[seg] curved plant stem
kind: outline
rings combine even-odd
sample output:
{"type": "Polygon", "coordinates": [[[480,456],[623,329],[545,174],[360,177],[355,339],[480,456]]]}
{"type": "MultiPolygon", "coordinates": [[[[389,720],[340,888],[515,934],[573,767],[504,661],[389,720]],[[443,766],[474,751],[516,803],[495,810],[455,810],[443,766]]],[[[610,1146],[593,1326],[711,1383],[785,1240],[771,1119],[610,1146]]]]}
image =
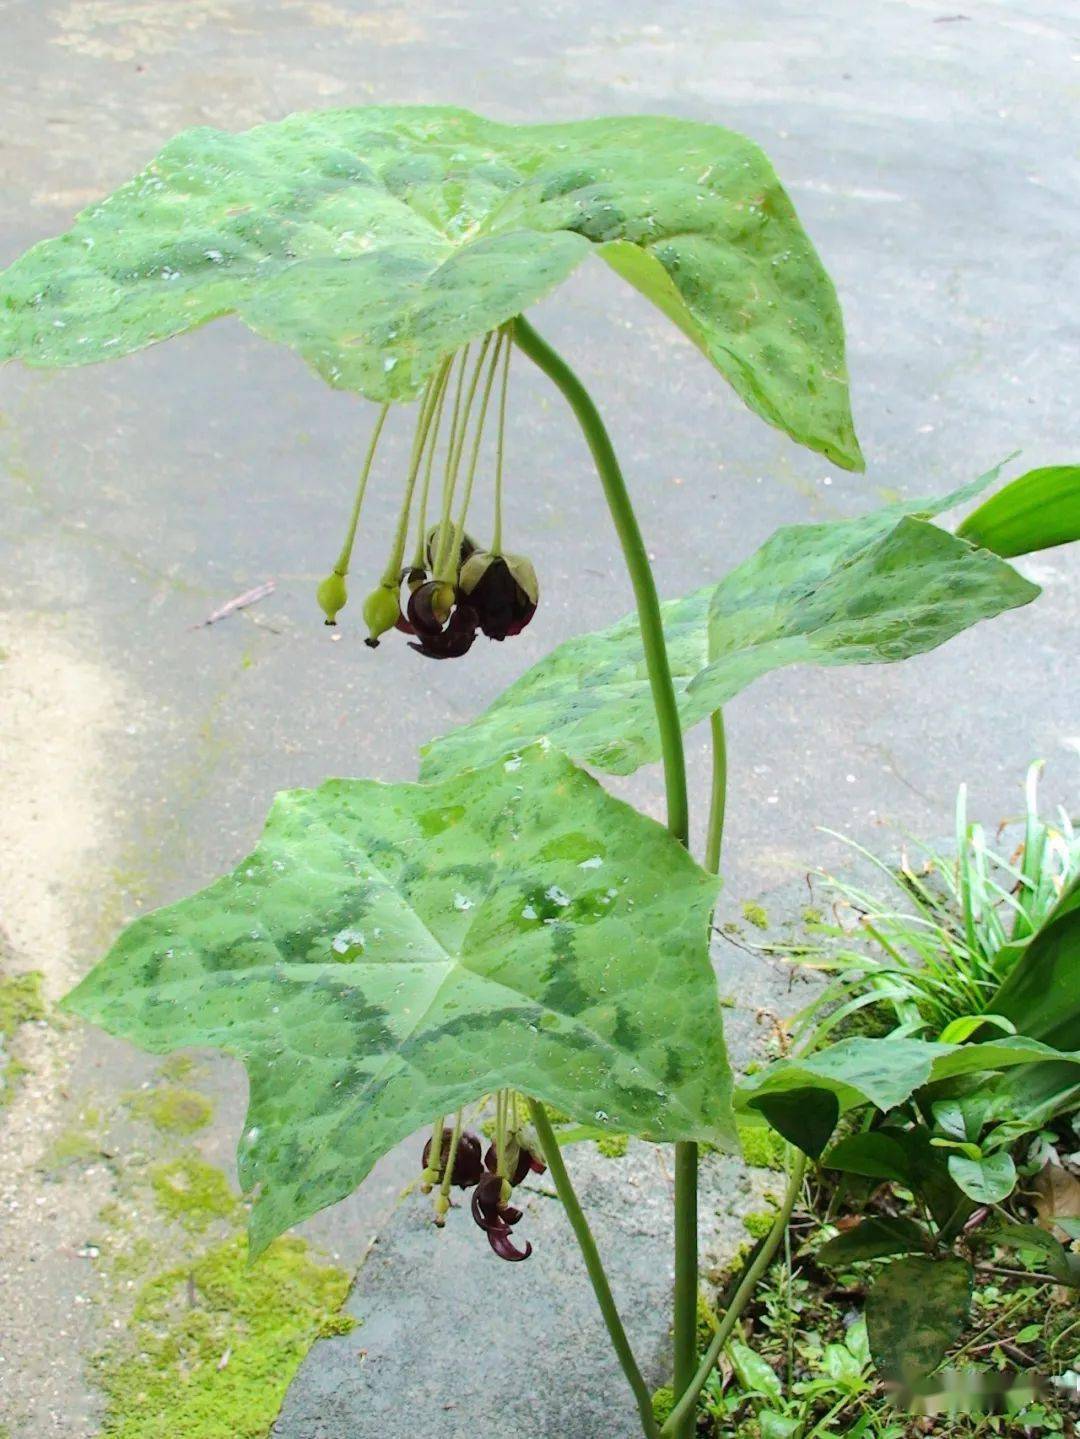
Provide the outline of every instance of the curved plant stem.
{"type": "Polygon", "coordinates": [[[725,729],[722,710],[718,709],[710,717],[712,760],[712,780],[704,866],[710,873],[719,874],[726,805],[727,777],[727,754],[725,729]]]}
{"type": "Polygon", "coordinates": [[[514,319],[514,339],[522,351],[557,385],[571,406],[590,447],[623,552],[635,596],[647,668],[660,736],[665,778],[668,830],[685,845],[688,840],[688,801],[682,733],[665,643],[657,593],[647,554],[616,455],[602,419],[586,389],[564,360],[545,342],[522,316],[514,319]]]}
{"type": "Polygon", "coordinates": [[[645,1436],[656,1439],[660,1432],[654,1416],[650,1392],[635,1359],[613,1297],[589,1224],[571,1183],[555,1136],[543,1104],[529,1098],[530,1115],[555,1187],[574,1232],[613,1347],[636,1398],[645,1436]]]}
{"type": "Polygon", "coordinates": [[[682,1393],[660,1432],[663,1439],[680,1434],[687,1420],[692,1422],[698,1397],[716,1363],[757,1283],[769,1266],[784,1237],[796,1201],[801,1190],[807,1157],[795,1150],[783,1203],[761,1248],[745,1272],[719,1324],[708,1349],[688,1388],[682,1393]]]}
{"type": "MultiPolygon", "coordinates": [[[[518,346],[560,389],[573,410],[592,453],[632,583],[661,746],[666,794],[668,830],[685,846],[688,842],[688,798],[682,731],[665,641],[659,601],[649,560],[624,479],[609,436],[591,396],[566,362],[545,342],[522,316],[514,320],[513,335],[518,346]]],[[[697,1144],[683,1143],[675,1145],[675,1252],[673,1386],[678,1395],[690,1381],[695,1371],[698,1268],[697,1217],[697,1144]]],[[[683,1439],[691,1433],[693,1417],[676,1432],[683,1439]]]]}

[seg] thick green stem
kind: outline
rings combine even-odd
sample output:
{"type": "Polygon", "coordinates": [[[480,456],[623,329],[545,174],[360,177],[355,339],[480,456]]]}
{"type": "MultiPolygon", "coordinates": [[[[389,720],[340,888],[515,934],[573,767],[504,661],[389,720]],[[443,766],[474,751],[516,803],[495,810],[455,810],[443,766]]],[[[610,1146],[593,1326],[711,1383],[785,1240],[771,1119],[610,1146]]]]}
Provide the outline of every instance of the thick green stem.
{"type": "MultiPolygon", "coordinates": [[[[669,663],[658,596],[647,552],[617,458],[600,414],[585,387],[565,362],[520,315],[514,322],[514,338],[519,347],[561,390],[574,412],[591,451],[618,536],[634,592],[646,664],[661,743],[666,794],[668,830],[684,845],[688,843],[688,796],[681,723],[669,663]]],[[[675,1259],[673,1387],[680,1394],[693,1377],[696,1361],[697,1280],[698,1263],[697,1220],[697,1145],[689,1142],[675,1145],[675,1259]]],[[[692,1417],[677,1431],[679,1439],[688,1439],[694,1425],[692,1417]]]]}
{"type": "Polygon", "coordinates": [[[613,1347],[637,1401],[644,1433],[650,1439],[657,1439],[659,1429],[654,1416],[650,1392],[635,1359],[613,1297],[589,1224],[571,1183],[560,1149],[543,1104],[529,1098],[530,1116],[540,1142],[551,1177],[575,1235],[613,1347]]]}
{"type": "Polygon", "coordinates": [[[719,874],[726,805],[727,777],[727,754],[725,729],[722,710],[717,709],[710,718],[712,756],[712,779],[704,866],[710,873],[719,874]]]}
{"type": "Polygon", "coordinates": [[[680,1396],[668,1419],[661,1428],[662,1439],[673,1439],[684,1432],[687,1421],[693,1422],[698,1397],[716,1363],[757,1283],[769,1266],[786,1232],[794,1206],[801,1190],[807,1160],[801,1152],[795,1150],[783,1203],[762,1246],[746,1270],[702,1360],[688,1387],[680,1396]]]}
{"type": "Polygon", "coordinates": [[[602,420],[587,390],[563,359],[545,342],[522,316],[514,320],[514,339],[522,351],[555,383],[571,406],[589,445],[621,546],[634,593],[663,756],[668,830],[685,845],[688,841],[688,808],[686,775],[681,726],[666,648],[658,598],[649,560],[615,452],[602,420]]]}

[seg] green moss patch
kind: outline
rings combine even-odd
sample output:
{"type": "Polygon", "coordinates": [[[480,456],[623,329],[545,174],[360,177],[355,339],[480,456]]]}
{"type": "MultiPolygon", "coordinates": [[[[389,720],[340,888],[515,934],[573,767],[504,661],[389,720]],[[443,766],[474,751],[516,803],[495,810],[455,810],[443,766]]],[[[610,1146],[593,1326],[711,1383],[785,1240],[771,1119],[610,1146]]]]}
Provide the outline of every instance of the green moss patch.
{"type": "Polygon", "coordinates": [[[628,1136],[624,1134],[605,1134],[596,1140],[596,1147],[600,1154],[609,1158],[621,1158],[625,1156],[628,1146],[628,1136]]]}
{"type": "Polygon", "coordinates": [[[748,1212],[742,1219],[743,1226],[754,1240],[763,1239],[771,1232],[775,1219],[775,1211],[748,1212]]]}
{"type": "Polygon", "coordinates": [[[38,970],[0,978],[0,1036],[6,1039],[10,1038],[21,1024],[42,1019],[47,1015],[43,989],[43,976],[38,970]]]}
{"type": "Polygon", "coordinates": [[[161,1212],[191,1231],[200,1232],[205,1230],[216,1220],[228,1219],[237,1213],[238,1203],[231,1190],[225,1175],[220,1169],[206,1163],[193,1152],[153,1167],[150,1176],[156,1203],[161,1212]]]}
{"type": "Polygon", "coordinates": [[[46,1018],[46,1007],[43,990],[43,975],[37,971],[28,972],[0,978],[0,1108],[10,1101],[22,1076],[28,1072],[25,1064],[7,1053],[7,1044],[21,1025],[46,1018]]]}
{"type": "Polygon", "coordinates": [[[189,1135],[205,1127],[213,1119],[213,1103],[199,1091],[167,1084],[130,1094],[126,1099],[132,1112],[148,1120],[162,1132],[180,1135],[189,1135]]]}
{"type": "Polygon", "coordinates": [[[755,927],[763,930],[768,927],[768,918],[765,909],[758,903],[746,900],[742,905],[742,913],[747,922],[755,927]]]}
{"type": "Polygon", "coordinates": [[[101,1432],[116,1439],[159,1439],[168,1434],[190,1439],[264,1439],[277,1414],[290,1381],[311,1344],[321,1336],[349,1331],[354,1322],[339,1312],[350,1283],[343,1270],[315,1262],[303,1240],[278,1238],[255,1264],[248,1264],[246,1239],[239,1236],[209,1250],[192,1265],[173,1269],[148,1282],[139,1293],[126,1337],[99,1361],[100,1382],[108,1404],[101,1432]]]}
{"type": "Polygon", "coordinates": [[[768,1126],[738,1122],[738,1135],[746,1164],[752,1167],[782,1171],[785,1166],[785,1140],[768,1126]]]}

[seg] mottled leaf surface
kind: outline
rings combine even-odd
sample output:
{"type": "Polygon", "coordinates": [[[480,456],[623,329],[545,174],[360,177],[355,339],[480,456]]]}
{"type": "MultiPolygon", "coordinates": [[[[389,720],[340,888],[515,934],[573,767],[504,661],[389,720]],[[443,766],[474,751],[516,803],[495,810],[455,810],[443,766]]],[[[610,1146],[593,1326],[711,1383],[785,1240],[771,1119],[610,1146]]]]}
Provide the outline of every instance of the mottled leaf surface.
{"type": "Polygon", "coordinates": [[[251,1230],[256,1245],[353,1190],[381,1154],[416,1129],[500,1086],[511,1086],[550,1103],[581,1121],[659,1140],[701,1139],[736,1148],[720,1012],[706,944],[717,884],[664,829],[611,796],[559,753],[537,746],[512,760],[435,787],[343,779],[277,796],[259,847],[232,873],[191,898],[138,920],[67,1000],[74,1011],[157,1053],[189,1045],[220,1047],[245,1061],[251,1084],[249,1116],[239,1152],[241,1183],[257,1195],[251,1230]]]}
{"type": "Polygon", "coordinates": [[[1080,1075],[1080,1052],[1062,1052],[1040,1042],[1019,1036],[984,1042],[952,1045],[904,1037],[853,1038],[837,1042],[807,1056],[778,1061],[741,1081],[736,1092],[736,1108],[759,1108],[763,1095],[815,1087],[826,1089],[837,1097],[842,1113],[868,1102],[884,1112],[897,1107],[926,1084],[974,1073],[993,1073],[1019,1067],[1075,1068],[1080,1075]]]}
{"type": "Polygon", "coordinates": [[[869,1342],[875,1365],[881,1377],[898,1382],[912,1382],[929,1374],[939,1364],[949,1347],[961,1336],[970,1310],[973,1270],[964,1259],[914,1256],[894,1260],[881,1272],[868,1296],[865,1310],[869,1342]]]}
{"type": "Polygon", "coordinates": [[[906,1253],[922,1253],[927,1247],[927,1232],[913,1221],[904,1217],[874,1216],[863,1220],[853,1228],[843,1232],[820,1247],[814,1256],[816,1262],[827,1267],[839,1267],[854,1263],[906,1253]]]}
{"type": "MultiPolygon", "coordinates": [[[[1032,600],[1040,591],[997,556],[976,549],[926,520],[989,482],[997,471],[938,501],[911,501],[848,521],[784,527],[722,581],[662,606],[664,629],[682,723],[689,729],[765,673],[796,662],[827,666],[895,661],[930,650],[974,623],[1032,600]]],[[[637,618],[631,614],[610,628],[566,641],[509,688],[478,718],[426,747],[421,775],[438,778],[484,762],[543,736],[580,762],[611,773],[628,774],[661,754],[637,618]]]]}
{"type": "Polygon", "coordinates": [[[296,349],[328,382],[380,401],[412,398],[444,355],[531,306],[594,251],[679,325],[760,416],[847,468],[862,466],[850,415],[841,317],[834,289],[765,155],[750,140],[718,126],[660,117],[617,117],[552,125],[501,125],[458,108],[371,107],[298,114],[239,134],[198,127],[174,138],[139,176],[79,216],[69,233],[38,245],[0,277],[0,352],[40,366],[77,364],[121,355],[232,312],[257,331],[296,349]]]}

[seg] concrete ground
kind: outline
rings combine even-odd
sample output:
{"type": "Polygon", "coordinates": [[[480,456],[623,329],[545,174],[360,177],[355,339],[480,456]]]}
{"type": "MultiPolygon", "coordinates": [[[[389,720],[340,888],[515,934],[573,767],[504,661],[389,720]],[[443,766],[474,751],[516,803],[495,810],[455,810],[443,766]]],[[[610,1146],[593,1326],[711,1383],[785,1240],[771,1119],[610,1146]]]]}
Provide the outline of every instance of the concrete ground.
{"type": "MultiPolygon", "coordinates": [[[[893,493],[933,493],[971,477],[1019,446],[1025,467],[1078,457],[1080,222],[1076,199],[1080,29],[1070,1],[816,0],[550,1],[502,4],[329,0],[0,0],[0,102],[4,195],[0,216],[0,265],[129,176],[175,131],[197,123],[239,128],[301,108],[381,101],[460,103],[508,120],[656,110],[732,125],[768,149],[838,285],[847,321],[854,407],[869,473],[837,473],[743,411],[703,359],[600,264],[583,267],[537,317],[592,384],[624,459],[664,593],[678,594],[731,567],[781,523],[849,515],[893,493]]],[[[478,647],[465,665],[430,667],[399,646],[365,651],[357,624],[323,630],[311,594],[336,550],[371,409],[325,387],[295,358],[227,320],[114,365],[52,375],[11,367],[0,376],[1,968],[42,971],[54,999],[91,963],[125,916],[190,891],[233,863],[255,839],[273,790],[342,773],[411,777],[417,745],[480,707],[559,639],[625,613],[630,597],[580,440],[542,380],[519,366],[512,411],[508,539],[535,559],[545,596],[535,624],[513,645],[478,647]],[[212,628],[193,628],[221,602],[271,576],[274,596],[212,628]]],[[[774,674],[731,705],[728,893],[734,905],[841,853],[819,824],[888,849],[896,831],[947,832],[956,784],[969,781],[972,809],[990,822],[1016,811],[1026,762],[1047,757],[1046,800],[1075,800],[1080,729],[1076,656],[1080,648],[1080,557],[1060,549],[1023,564],[1044,598],[899,668],[774,674]]],[[[91,1100],[108,1106],[158,1073],[146,1058],[95,1033],[51,1024],[26,1026],[14,1043],[30,1072],[0,1118],[0,1429],[19,1439],[96,1434],[101,1409],[84,1365],[113,1323],[87,1236],[117,1188],[118,1155],[61,1169],[45,1161],[91,1100]]],[[[358,1195],[305,1228],[351,1266],[388,1213],[413,1155],[392,1155],[358,1195]]],[[[218,1113],[197,1140],[207,1158],[225,1163],[242,1117],[244,1076],[220,1061],[201,1080],[218,1113]]],[[[688,748],[698,827],[706,794],[705,737],[695,732],[688,748]]],[[[646,771],[617,789],[659,814],[659,776],[646,771]]],[[[550,1350],[531,1384],[566,1383],[566,1358],[550,1350]]],[[[514,1314],[542,1316],[542,1297],[521,1278],[514,1314]]],[[[384,533],[392,500],[376,495],[372,514],[384,533]]]]}

